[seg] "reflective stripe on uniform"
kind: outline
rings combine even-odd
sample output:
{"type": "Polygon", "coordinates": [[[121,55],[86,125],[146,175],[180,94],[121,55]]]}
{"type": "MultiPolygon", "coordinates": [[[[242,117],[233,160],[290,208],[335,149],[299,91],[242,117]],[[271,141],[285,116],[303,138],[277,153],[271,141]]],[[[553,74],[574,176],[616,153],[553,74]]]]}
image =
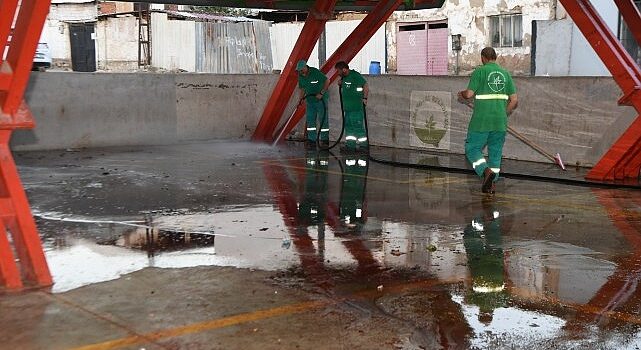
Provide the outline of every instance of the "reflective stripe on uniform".
{"type": "Polygon", "coordinates": [[[368,166],[367,165],[367,161],[360,159],[358,161],[358,165],[364,167],[368,166]]]}
{"type": "Polygon", "coordinates": [[[346,160],[346,165],[351,166],[357,165],[355,164],[357,163],[356,160],[346,160]]]}
{"type": "Polygon", "coordinates": [[[363,87],[358,87],[357,86],[356,91],[360,92],[363,91],[363,87]]]}
{"type": "Polygon", "coordinates": [[[362,216],[362,209],[356,209],[356,213],[355,214],[356,218],[361,218],[362,216]]]}
{"type": "Polygon", "coordinates": [[[317,129],[314,127],[310,128],[305,129],[308,131],[313,131],[317,129]]]}
{"type": "Polygon", "coordinates": [[[475,168],[481,165],[482,164],[486,163],[486,160],[485,159],[481,159],[477,161],[473,163],[472,162],[472,166],[475,168]]]}
{"type": "Polygon", "coordinates": [[[356,141],[358,139],[354,136],[347,136],[346,135],[345,140],[352,140],[356,141]]]}
{"type": "Polygon", "coordinates": [[[491,171],[495,173],[495,174],[500,172],[500,168],[490,168],[491,171]]]}
{"type": "Polygon", "coordinates": [[[331,130],[329,129],[321,129],[321,132],[328,132],[331,130]]]}
{"type": "Polygon", "coordinates": [[[509,98],[509,96],[505,94],[485,94],[483,95],[476,95],[475,99],[476,98],[478,100],[508,100],[509,98]]]}
{"type": "Polygon", "coordinates": [[[358,142],[362,142],[367,141],[367,137],[362,137],[364,138],[358,138],[357,140],[358,142]]]}

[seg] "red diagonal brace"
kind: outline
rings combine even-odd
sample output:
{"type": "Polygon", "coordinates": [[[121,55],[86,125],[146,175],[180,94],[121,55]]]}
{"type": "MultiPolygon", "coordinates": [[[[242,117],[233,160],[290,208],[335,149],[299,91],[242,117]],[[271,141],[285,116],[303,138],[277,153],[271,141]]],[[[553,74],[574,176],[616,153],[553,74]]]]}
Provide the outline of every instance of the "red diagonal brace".
{"type": "Polygon", "coordinates": [[[332,15],[337,0],[316,0],[310,11],[301,33],[277,83],[266,105],[261,118],[252,137],[252,140],[259,141],[271,141],[275,130],[286,106],[296,86],[297,78],[295,68],[297,61],[303,59],[307,59],[311,53],[315,44],[323,31],[326,22],[332,15]]]}
{"type": "Polygon", "coordinates": [[[2,0],[0,3],[0,64],[2,63],[4,56],[3,54],[5,50],[14,20],[18,4],[18,0],[2,0]]]}
{"type": "Polygon", "coordinates": [[[40,239],[18,172],[9,147],[9,143],[13,129],[34,127],[32,115],[23,98],[33,63],[33,59],[50,4],[50,0],[22,0],[17,8],[18,0],[0,0],[0,59],[5,51],[5,47],[8,43],[7,57],[4,62],[0,61],[0,284],[10,288],[21,288],[25,280],[36,286],[48,286],[52,284],[52,280],[40,239]],[[7,231],[12,236],[11,246],[7,237],[7,231]],[[15,27],[13,33],[11,28],[15,18],[15,27]]]}
{"type": "Polygon", "coordinates": [[[635,39],[637,43],[641,46],[641,15],[637,7],[632,0],[613,0],[619,9],[622,16],[624,20],[628,26],[635,39]]]}
{"type": "Polygon", "coordinates": [[[48,286],[52,284],[52,280],[38,233],[29,205],[26,195],[24,190],[8,144],[13,130],[0,130],[0,197],[5,198],[11,203],[11,212],[2,214],[4,218],[3,222],[8,228],[12,235],[15,251],[20,262],[25,279],[40,286],[48,286]]]}
{"type": "MultiPolygon", "coordinates": [[[[560,0],[562,4],[610,72],[614,79],[624,92],[624,96],[619,102],[631,105],[641,114],[641,96],[639,88],[641,84],[641,71],[621,44],[602,19],[588,0],[560,0]]],[[[602,181],[607,180],[623,180],[627,178],[638,178],[641,162],[637,159],[641,145],[641,121],[638,117],[586,176],[590,180],[602,181]]],[[[635,34],[636,41],[641,40],[641,16],[631,0],[615,0],[629,26],[635,34]]]]}
{"type": "MultiPolygon", "coordinates": [[[[403,0],[381,0],[373,10],[368,14],[334,53],[326,62],[321,69],[328,77],[332,82],[338,77],[333,65],[340,61],[350,62],[358,53],[377,31],[387,20],[391,15],[401,4],[403,0]]],[[[299,105],[292,116],[277,133],[276,142],[282,141],[287,134],[291,131],[302,118],[305,110],[304,107],[299,105]]]]}
{"type": "Polygon", "coordinates": [[[0,98],[0,108],[8,114],[12,114],[20,107],[29,78],[31,69],[33,64],[33,59],[50,6],[50,0],[32,0],[21,2],[19,11],[11,41],[7,54],[7,60],[13,72],[10,88],[7,92],[5,99],[0,98]]]}

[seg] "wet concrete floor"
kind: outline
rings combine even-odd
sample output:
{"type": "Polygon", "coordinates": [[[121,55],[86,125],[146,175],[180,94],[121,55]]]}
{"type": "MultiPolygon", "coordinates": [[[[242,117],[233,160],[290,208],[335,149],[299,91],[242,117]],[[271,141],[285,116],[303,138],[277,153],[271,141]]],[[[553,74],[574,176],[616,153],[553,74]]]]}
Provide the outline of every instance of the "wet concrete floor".
{"type": "MultiPolygon", "coordinates": [[[[546,349],[641,349],[641,191],[591,188],[503,178],[492,197],[481,194],[479,180],[471,175],[392,167],[372,162],[362,156],[310,151],[295,143],[275,149],[265,145],[217,142],[155,147],[21,153],[15,155],[44,243],[55,284],[50,290],[0,294],[0,348],[7,349],[546,349]]],[[[512,161],[504,166],[526,171],[540,166],[512,161]]],[[[434,155],[416,154],[409,156],[414,162],[434,163],[434,155]]]]}

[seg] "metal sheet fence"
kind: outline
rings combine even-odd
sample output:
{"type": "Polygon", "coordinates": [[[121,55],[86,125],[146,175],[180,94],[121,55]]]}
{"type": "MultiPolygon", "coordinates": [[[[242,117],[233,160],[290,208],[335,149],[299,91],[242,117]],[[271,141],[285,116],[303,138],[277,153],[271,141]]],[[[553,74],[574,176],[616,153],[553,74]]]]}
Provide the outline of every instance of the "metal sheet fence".
{"type": "Polygon", "coordinates": [[[220,23],[202,22],[196,23],[196,72],[203,72],[225,74],[271,73],[273,67],[269,28],[269,22],[255,22],[227,23],[220,23]]]}

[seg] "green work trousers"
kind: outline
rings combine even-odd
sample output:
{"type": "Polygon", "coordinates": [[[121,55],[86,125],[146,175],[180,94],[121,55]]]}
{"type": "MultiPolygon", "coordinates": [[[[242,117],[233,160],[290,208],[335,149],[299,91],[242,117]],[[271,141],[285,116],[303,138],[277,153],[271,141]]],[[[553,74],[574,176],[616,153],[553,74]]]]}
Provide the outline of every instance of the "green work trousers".
{"type": "Polygon", "coordinates": [[[306,128],[307,140],[315,142],[319,134],[320,136],[320,140],[325,141],[329,141],[329,119],[326,108],[328,100],[325,95],[320,101],[315,98],[306,98],[306,128]],[[320,134],[318,128],[320,126],[320,134]]]}
{"type": "Polygon", "coordinates": [[[471,163],[478,176],[482,178],[484,175],[485,169],[489,168],[496,174],[495,181],[497,180],[500,170],[503,146],[505,141],[506,131],[477,132],[469,131],[468,132],[465,144],[465,150],[468,161],[471,163]],[[482,152],[482,150],[486,145],[488,149],[488,159],[486,160],[482,152]]]}
{"type": "Polygon", "coordinates": [[[368,146],[368,141],[364,121],[364,110],[358,110],[356,111],[345,111],[345,134],[346,146],[348,149],[365,148],[368,146]]]}

